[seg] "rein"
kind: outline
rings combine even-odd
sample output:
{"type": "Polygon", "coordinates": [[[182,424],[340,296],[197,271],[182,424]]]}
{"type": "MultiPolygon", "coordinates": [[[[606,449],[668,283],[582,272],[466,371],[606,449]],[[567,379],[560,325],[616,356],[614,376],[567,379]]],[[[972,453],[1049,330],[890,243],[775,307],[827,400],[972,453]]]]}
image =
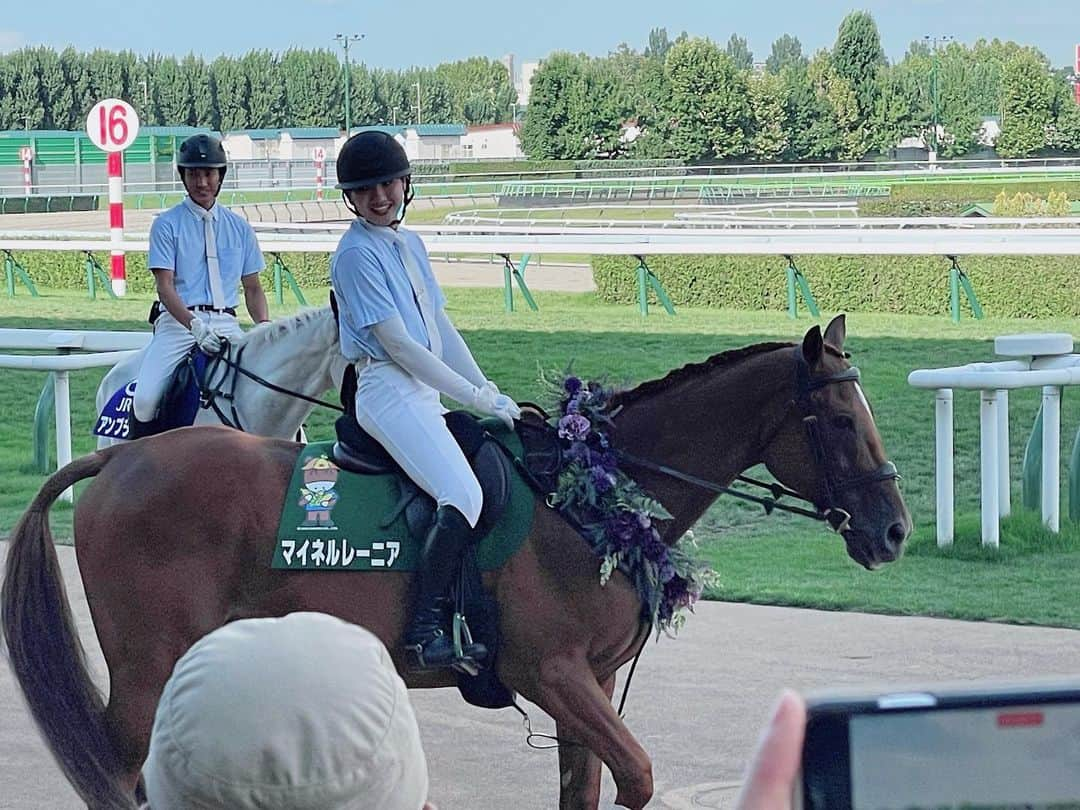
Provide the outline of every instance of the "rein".
{"type": "Polygon", "coordinates": [[[200,381],[200,394],[205,406],[211,408],[221,421],[227,426],[243,431],[235,403],[235,391],[237,375],[241,374],[260,385],[272,391],[340,412],[344,412],[344,408],[336,404],[285,388],[267,380],[242,366],[241,361],[246,345],[240,345],[234,361],[231,357],[229,342],[224,340],[225,346],[224,350],[212,358],[207,368],[204,379],[200,381]],[[218,367],[223,364],[227,369],[218,386],[209,386],[209,381],[218,367]],[[218,403],[219,398],[228,401],[231,414],[231,420],[222,410],[218,403]],[[222,390],[230,382],[228,393],[222,390]]]}

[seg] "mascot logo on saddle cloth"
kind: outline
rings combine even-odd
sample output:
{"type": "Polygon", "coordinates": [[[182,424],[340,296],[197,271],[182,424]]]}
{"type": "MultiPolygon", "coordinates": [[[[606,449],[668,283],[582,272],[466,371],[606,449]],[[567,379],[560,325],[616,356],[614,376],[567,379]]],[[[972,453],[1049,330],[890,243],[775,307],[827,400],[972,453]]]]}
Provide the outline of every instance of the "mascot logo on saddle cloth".
{"type": "Polygon", "coordinates": [[[337,529],[331,518],[331,513],[338,500],[338,495],[334,488],[340,469],[324,455],[309,459],[302,469],[304,485],[301,489],[298,505],[303,507],[306,513],[306,517],[301,529],[337,529]]]}
{"type": "Polygon", "coordinates": [[[520,415],[518,405],[482,373],[468,347],[444,311],[445,298],[433,274],[426,249],[417,235],[399,226],[412,196],[410,163],[401,145],[387,133],[368,131],[353,136],[344,144],[337,160],[337,186],[355,219],[341,239],[331,261],[331,284],[339,306],[341,350],[356,369],[355,415],[359,426],[379,442],[404,472],[437,503],[437,511],[423,546],[415,610],[403,641],[411,665],[421,670],[483,663],[488,651],[479,643],[464,644],[460,656],[447,629],[452,604],[447,594],[481,514],[484,496],[473,470],[445,423],[441,394],[511,426],[520,415]]]}
{"type": "Polygon", "coordinates": [[[201,133],[185,140],[178,150],[177,168],[188,195],[180,203],[158,216],[151,225],[148,264],[154,275],[158,298],[149,315],[155,331],[139,367],[134,393],[120,410],[131,410],[113,417],[122,421],[99,420],[97,435],[132,439],[191,423],[197,410],[197,399],[185,397],[185,392],[179,392],[181,414],[168,413],[161,407],[175,374],[196,346],[210,356],[222,351],[223,341],[243,337],[237,317],[238,289],[242,286],[247,310],[255,322],[268,321],[268,305],[258,275],[266,267],[253,229],[243,218],[215,202],[227,171],[227,156],[219,139],[201,133]],[[110,433],[101,433],[102,424],[113,427],[110,433]]]}

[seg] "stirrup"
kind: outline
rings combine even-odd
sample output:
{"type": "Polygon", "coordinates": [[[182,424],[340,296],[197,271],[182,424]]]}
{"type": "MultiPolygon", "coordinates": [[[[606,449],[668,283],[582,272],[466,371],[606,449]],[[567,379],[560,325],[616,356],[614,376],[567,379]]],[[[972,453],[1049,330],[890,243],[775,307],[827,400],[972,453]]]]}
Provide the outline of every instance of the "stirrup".
{"type": "Polygon", "coordinates": [[[455,632],[451,638],[442,628],[436,628],[433,634],[426,641],[407,644],[403,647],[412,670],[429,670],[450,668],[469,675],[476,675],[482,667],[488,653],[486,647],[482,644],[473,642],[467,626],[462,619],[460,625],[455,613],[455,632]]]}

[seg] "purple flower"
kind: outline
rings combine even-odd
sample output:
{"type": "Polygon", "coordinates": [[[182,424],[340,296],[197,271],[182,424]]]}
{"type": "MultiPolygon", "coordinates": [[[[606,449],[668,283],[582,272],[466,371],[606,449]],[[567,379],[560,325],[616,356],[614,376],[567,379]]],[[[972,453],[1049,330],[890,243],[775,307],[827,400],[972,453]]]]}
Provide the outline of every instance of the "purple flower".
{"type": "Polygon", "coordinates": [[[634,514],[623,511],[619,511],[605,519],[604,527],[608,542],[618,551],[624,551],[636,544],[640,529],[634,514]]]}
{"type": "Polygon", "coordinates": [[[582,381],[575,376],[568,376],[564,382],[564,388],[569,395],[573,398],[582,389],[582,381]]]}
{"type": "Polygon", "coordinates": [[[591,428],[591,425],[588,419],[580,414],[568,413],[559,420],[558,427],[558,433],[560,437],[572,441],[581,441],[586,438],[591,428]]]}
{"type": "Polygon", "coordinates": [[[594,487],[598,493],[603,493],[608,491],[615,485],[615,477],[609,472],[601,466],[593,466],[589,468],[590,478],[594,487]]]}

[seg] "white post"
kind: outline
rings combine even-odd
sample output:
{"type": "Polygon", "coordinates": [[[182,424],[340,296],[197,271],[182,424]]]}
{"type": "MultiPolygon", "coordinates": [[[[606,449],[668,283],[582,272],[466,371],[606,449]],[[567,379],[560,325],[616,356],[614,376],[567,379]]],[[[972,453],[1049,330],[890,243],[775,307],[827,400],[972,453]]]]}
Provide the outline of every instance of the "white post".
{"type": "Polygon", "coordinates": [[[1009,395],[1007,389],[1000,389],[995,392],[997,403],[998,474],[999,517],[1007,517],[1011,512],[1010,452],[1009,413],[1009,395]]]}
{"type": "Polygon", "coordinates": [[[997,412],[995,391],[983,389],[980,393],[981,496],[982,545],[996,548],[999,544],[998,465],[997,412]]]}
{"type": "Polygon", "coordinates": [[[1060,461],[1060,410],[1061,388],[1057,386],[1044,386],[1042,398],[1043,405],[1042,464],[1042,521],[1052,532],[1058,532],[1060,527],[1060,483],[1059,479],[1060,461]]]}
{"type": "Polygon", "coordinates": [[[949,389],[939,389],[936,393],[935,403],[936,479],[937,541],[938,547],[945,547],[953,544],[954,534],[953,410],[953,391],[949,389]]]}
{"type": "MultiPolygon", "coordinates": [[[[70,395],[69,372],[62,370],[54,372],[54,405],[58,469],[63,467],[72,461],[70,414],[70,395]]],[[[73,489],[69,487],[59,496],[63,500],[73,503],[73,489]]]]}

